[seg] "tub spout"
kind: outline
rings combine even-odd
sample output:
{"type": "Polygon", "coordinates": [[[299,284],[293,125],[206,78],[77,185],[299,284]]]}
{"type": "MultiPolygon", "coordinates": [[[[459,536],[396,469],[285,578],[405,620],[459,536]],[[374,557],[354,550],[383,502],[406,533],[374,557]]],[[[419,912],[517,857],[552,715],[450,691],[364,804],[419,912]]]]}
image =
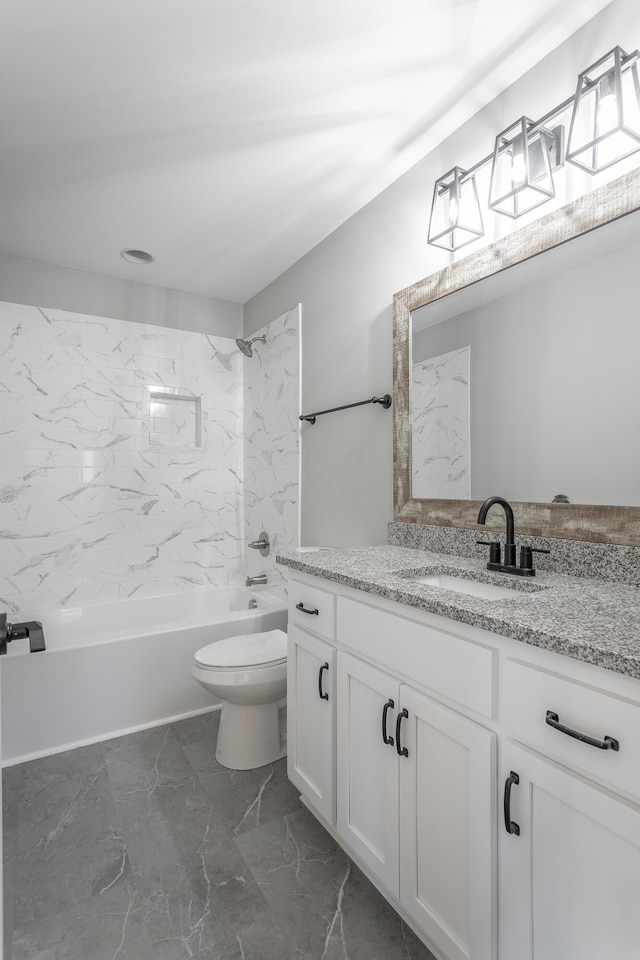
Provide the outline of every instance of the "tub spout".
{"type": "Polygon", "coordinates": [[[255,576],[248,576],[245,582],[245,586],[250,587],[252,586],[266,584],[267,582],[267,573],[263,573],[255,576]]]}

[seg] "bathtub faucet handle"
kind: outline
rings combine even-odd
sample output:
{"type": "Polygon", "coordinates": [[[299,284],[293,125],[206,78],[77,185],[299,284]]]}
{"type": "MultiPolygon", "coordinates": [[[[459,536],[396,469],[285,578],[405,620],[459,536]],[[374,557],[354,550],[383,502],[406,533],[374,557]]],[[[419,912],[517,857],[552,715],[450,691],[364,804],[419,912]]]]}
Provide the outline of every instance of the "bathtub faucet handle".
{"type": "Polygon", "coordinates": [[[7,654],[7,644],[15,639],[20,639],[29,638],[30,653],[41,652],[45,650],[44,634],[41,622],[35,621],[31,621],[13,624],[7,622],[7,613],[0,613],[0,655],[7,654]]]}
{"type": "Polygon", "coordinates": [[[29,642],[30,653],[43,652],[46,648],[42,623],[38,621],[29,621],[25,622],[12,624],[11,639],[21,639],[28,638],[29,642]]]}
{"type": "Polygon", "coordinates": [[[248,545],[250,548],[259,550],[262,556],[268,556],[270,551],[270,543],[268,534],[264,531],[261,531],[258,540],[250,541],[248,545]]]}

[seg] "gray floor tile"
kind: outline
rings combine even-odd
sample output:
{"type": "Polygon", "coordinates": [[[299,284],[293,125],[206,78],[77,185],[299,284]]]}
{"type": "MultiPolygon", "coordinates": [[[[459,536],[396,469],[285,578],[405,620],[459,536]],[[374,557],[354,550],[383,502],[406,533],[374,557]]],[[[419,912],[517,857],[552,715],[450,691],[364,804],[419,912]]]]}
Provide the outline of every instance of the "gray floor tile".
{"type": "Polygon", "coordinates": [[[184,878],[200,868],[237,852],[230,845],[226,828],[217,816],[210,799],[189,764],[170,729],[166,727],[138,734],[113,742],[105,748],[105,758],[122,827],[127,850],[140,891],[147,898],[158,888],[165,894],[184,883],[184,878]]]}
{"type": "Polygon", "coordinates": [[[391,960],[431,960],[430,954],[308,811],[287,779],[285,760],[254,771],[230,771],[216,763],[214,752],[219,713],[212,713],[5,770],[5,926],[8,939],[5,960],[199,960],[391,960]]]}
{"type": "Polygon", "coordinates": [[[38,760],[27,762],[21,765],[18,818],[19,835],[25,830],[31,833],[36,825],[40,825],[44,834],[56,826],[60,818],[72,814],[86,792],[104,771],[104,758],[99,744],[60,753],[38,760]]]}
{"type": "Polygon", "coordinates": [[[384,960],[433,960],[432,956],[364,876],[306,809],[236,837],[236,844],[293,946],[308,960],[321,957],[325,960],[384,960]]]}
{"type": "Polygon", "coordinates": [[[108,741],[103,746],[104,758],[108,768],[114,799],[119,802],[143,805],[155,801],[162,802],[171,797],[172,793],[194,779],[194,774],[170,727],[166,725],[108,741]]]}
{"type": "Polygon", "coordinates": [[[335,914],[343,883],[350,870],[350,862],[344,853],[307,810],[303,810],[297,813],[277,820],[237,837],[235,841],[237,846],[292,944],[306,957],[323,956],[328,928],[335,914]]]}
{"type": "Polygon", "coordinates": [[[17,819],[21,773],[23,766],[19,765],[8,767],[2,771],[2,794],[3,828],[4,832],[15,829],[17,825],[17,819]]]}
{"type": "Polygon", "coordinates": [[[46,919],[15,929],[12,960],[115,960],[155,960],[150,940],[143,919],[139,896],[133,883],[113,889],[100,898],[93,898],[46,919]]]}
{"type": "MultiPolygon", "coordinates": [[[[272,917],[264,898],[246,865],[235,849],[226,850],[223,856],[200,866],[170,890],[165,890],[159,885],[143,900],[145,920],[151,937],[156,960],[181,960],[215,948],[220,952],[225,944],[242,942],[252,929],[271,925],[272,917]]],[[[234,845],[228,840],[230,848],[234,845]]]]}
{"type": "Polygon", "coordinates": [[[185,754],[214,804],[216,811],[232,834],[238,835],[277,818],[300,809],[299,793],[288,780],[286,769],[286,758],[274,763],[254,770],[240,771],[229,770],[218,763],[215,758],[215,746],[219,716],[218,712],[176,723],[173,728],[185,754]]]}
{"type": "Polygon", "coordinates": [[[3,919],[4,941],[4,957],[10,957],[13,931],[15,896],[15,880],[18,806],[21,771],[20,766],[16,765],[5,769],[2,773],[3,827],[3,919]]]}
{"type": "Polygon", "coordinates": [[[342,902],[337,905],[336,911],[327,930],[325,960],[343,960],[346,955],[352,960],[435,960],[432,954],[422,943],[357,867],[352,865],[350,873],[344,884],[342,892],[342,902]]]}
{"type": "Polygon", "coordinates": [[[217,945],[205,950],[197,955],[197,960],[299,960],[303,960],[302,955],[293,948],[282,932],[279,925],[271,914],[269,917],[222,941],[217,945]]]}
{"type": "Polygon", "coordinates": [[[170,726],[182,748],[191,743],[200,741],[214,745],[211,753],[215,753],[215,744],[221,713],[220,709],[210,712],[175,722],[170,726]]]}
{"type": "Polygon", "coordinates": [[[103,759],[92,752],[85,768],[81,770],[77,756],[61,754],[42,763],[25,765],[21,778],[15,868],[14,924],[18,927],[53,914],[126,883],[131,874],[118,815],[112,796],[103,759]]]}

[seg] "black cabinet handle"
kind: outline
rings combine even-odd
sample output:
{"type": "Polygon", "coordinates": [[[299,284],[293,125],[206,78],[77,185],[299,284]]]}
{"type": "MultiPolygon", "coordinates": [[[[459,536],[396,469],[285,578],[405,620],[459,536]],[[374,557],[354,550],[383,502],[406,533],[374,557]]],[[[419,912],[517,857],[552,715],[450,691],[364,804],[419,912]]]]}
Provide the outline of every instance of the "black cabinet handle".
{"type": "Polygon", "coordinates": [[[318,678],[318,687],[319,695],[322,700],[329,700],[329,696],[328,693],[323,692],[322,681],[324,671],[329,669],[329,665],[326,661],[320,668],[318,678]]]}
{"type": "Polygon", "coordinates": [[[391,746],[394,746],[394,738],[387,735],[387,714],[389,709],[394,707],[394,703],[393,699],[389,699],[384,705],[382,713],[382,735],[384,743],[391,746]]]}
{"type": "Polygon", "coordinates": [[[511,820],[511,813],[510,809],[511,797],[511,792],[512,786],[519,784],[519,775],[511,770],[509,777],[505,780],[504,797],[504,822],[507,833],[520,836],[520,829],[519,825],[511,820]]]}
{"type": "Polygon", "coordinates": [[[306,614],[311,615],[319,615],[319,611],[317,608],[313,609],[306,609],[301,601],[300,603],[296,604],[296,609],[306,614]]]}
{"type": "Polygon", "coordinates": [[[408,751],[406,747],[402,747],[400,737],[401,723],[403,718],[408,718],[409,714],[405,707],[398,715],[396,723],[396,749],[399,756],[408,757],[408,751]]]}
{"type": "Polygon", "coordinates": [[[605,735],[604,740],[598,740],[573,729],[559,722],[558,714],[547,709],[546,716],[546,724],[564,734],[602,750],[608,750],[619,751],[619,741],[612,737],[605,735]]]}

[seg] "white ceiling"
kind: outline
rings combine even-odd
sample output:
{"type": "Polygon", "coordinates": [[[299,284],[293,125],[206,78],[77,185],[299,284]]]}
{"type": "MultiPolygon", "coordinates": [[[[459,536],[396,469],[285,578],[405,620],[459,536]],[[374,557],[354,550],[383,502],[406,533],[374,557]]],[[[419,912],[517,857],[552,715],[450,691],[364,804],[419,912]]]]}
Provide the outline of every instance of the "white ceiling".
{"type": "Polygon", "coordinates": [[[0,251],[120,277],[244,303],[352,215],[610,0],[282,0],[2,0],[0,7],[0,251]],[[150,266],[130,265],[119,257],[121,248],[149,250],[158,259],[150,266]]]}

